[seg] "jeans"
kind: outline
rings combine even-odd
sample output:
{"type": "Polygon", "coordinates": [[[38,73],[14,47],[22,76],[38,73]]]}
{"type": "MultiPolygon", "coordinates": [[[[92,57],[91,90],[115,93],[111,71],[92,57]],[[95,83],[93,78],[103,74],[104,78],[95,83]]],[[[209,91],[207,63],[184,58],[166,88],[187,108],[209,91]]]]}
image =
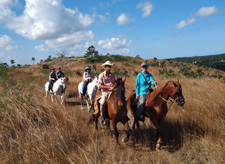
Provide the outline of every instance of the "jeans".
{"type": "Polygon", "coordinates": [[[83,82],[83,87],[82,85],[83,90],[82,94],[83,93],[84,96],[86,94],[87,90],[87,84],[90,82],[84,81],[83,82]]]}
{"type": "Polygon", "coordinates": [[[137,105],[137,106],[136,114],[139,118],[142,113],[144,109],[146,100],[146,95],[139,95],[139,97],[137,105]]]}
{"type": "Polygon", "coordinates": [[[55,81],[51,80],[49,80],[49,85],[48,89],[50,92],[50,89],[53,90],[52,87],[53,89],[53,85],[55,81]]]}

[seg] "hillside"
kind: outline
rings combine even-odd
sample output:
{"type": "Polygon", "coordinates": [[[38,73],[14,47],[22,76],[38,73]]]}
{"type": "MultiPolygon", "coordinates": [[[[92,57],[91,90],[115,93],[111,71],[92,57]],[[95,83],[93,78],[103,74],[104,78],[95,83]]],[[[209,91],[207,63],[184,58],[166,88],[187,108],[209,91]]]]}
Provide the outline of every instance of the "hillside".
{"type": "Polygon", "coordinates": [[[216,55],[201,56],[187,57],[172,58],[168,60],[173,60],[185,63],[190,63],[200,66],[204,66],[213,68],[218,69],[224,71],[225,71],[225,54],[220,54],[216,55]]]}
{"type": "MultiPolygon", "coordinates": [[[[212,68],[202,67],[187,63],[181,63],[176,61],[152,59],[144,60],[140,58],[128,57],[122,57],[119,59],[112,56],[112,60],[115,65],[111,70],[118,76],[126,77],[125,88],[127,97],[131,90],[135,88],[136,75],[141,71],[140,63],[147,62],[150,66],[148,70],[161,85],[168,81],[179,79],[182,86],[183,94],[186,102],[183,110],[175,105],[170,107],[163,126],[163,149],[155,152],[154,145],[155,128],[148,118],[144,123],[140,123],[140,130],[132,130],[132,138],[127,144],[120,142],[125,134],[122,124],[118,124],[120,145],[116,144],[115,137],[105,129],[102,130],[100,124],[97,132],[93,125],[86,125],[91,115],[86,108],[82,112],[81,109],[77,86],[81,81],[84,68],[88,65],[92,67],[92,76],[97,75],[103,71],[102,61],[91,63],[86,63],[84,58],[59,58],[49,61],[45,61],[34,65],[11,68],[0,67],[0,155],[1,163],[5,164],[12,163],[50,163],[55,164],[60,163],[91,163],[95,164],[104,163],[145,163],[182,164],[191,163],[222,164],[225,160],[225,107],[224,100],[225,94],[224,90],[225,86],[224,80],[225,72],[217,70],[212,68]],[[64,73],[69,76],[70,85],[68,85],[64,97],[66,102],[62,105],[59,103],[52,103],[50,97],[45,98],[44,84],[48,81],[48,76],[50,72],[47,68],[61,66],[64,73]]],[[[129,125],[132,125],[133,119],[129,110],[128,117],[130,118],[129,125]]]]}

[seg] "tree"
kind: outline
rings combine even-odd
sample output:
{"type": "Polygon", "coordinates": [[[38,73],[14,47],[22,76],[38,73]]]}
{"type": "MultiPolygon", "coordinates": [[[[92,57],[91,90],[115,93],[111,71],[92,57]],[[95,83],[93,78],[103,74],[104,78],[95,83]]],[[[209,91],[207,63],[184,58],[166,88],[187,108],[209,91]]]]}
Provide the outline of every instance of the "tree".
{"type": "Polygon", "coordinates": [[[92,63],[96,61],[100,61],[100,57],[98,53],[98,51],[96,51],[94,46],[92,45],[89,47],[88,48],[85,54],[84,53],[84,57],[85,57],[87,62],[90,63],[92,63]]]}
{"type": "Polygon", "coordinates": [[[53,53],[60,58],[61,58],[65,57],[68,53],[67,50],[63,49],[61,50],[55,50],[53,53]]]}
{"type": "Polygon", "coordinates": [[[35,58],[33,56],[31,60],[33,61],[33,65],[34,64],[35,58]]]}
{"type": "Polygon", "coordinates": [[[11,59],[13,60],[10,61],[12,65],[15,63],[15,60],[11,59]]]}

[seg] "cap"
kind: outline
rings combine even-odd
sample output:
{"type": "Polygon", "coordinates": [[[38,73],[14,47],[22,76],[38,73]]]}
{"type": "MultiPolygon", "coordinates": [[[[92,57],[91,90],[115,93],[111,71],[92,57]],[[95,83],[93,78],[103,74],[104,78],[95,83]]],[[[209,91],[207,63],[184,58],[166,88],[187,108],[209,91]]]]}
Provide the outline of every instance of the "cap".
{"type": "Polygon", "coordinates": [[[59,67],[56,68],[61,69],[60,65],[59,67]]]}
{"type": "Polygon", "coordinates": [[[53,68],[52,66],[51,70],[55,70],[54,66],[53,68]]]}
{"type": "Polygon", "coordinates": [[[141,66],[141,67],[146,66],[148,65],[146,63],[142,63],[141,66]]]}
{"type": "Polygon", "coordinates": [[[88,66],[86,66],[85,71],[87,70],[91,70],[92,69],[88,66]]]}

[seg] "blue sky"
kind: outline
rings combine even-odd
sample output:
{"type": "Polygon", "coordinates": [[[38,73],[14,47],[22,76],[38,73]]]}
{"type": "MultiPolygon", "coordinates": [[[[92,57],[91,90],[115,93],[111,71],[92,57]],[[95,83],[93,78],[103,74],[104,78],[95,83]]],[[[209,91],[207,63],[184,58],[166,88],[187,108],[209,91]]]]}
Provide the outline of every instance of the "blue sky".
{"type": "Polygon", "coordinates": [[[50,55],[56,58],[55,51],[67,50],[67,56],[83,56],[89,46],[93,45],[99,53],[104,55],[105,53],[133,56],[139,55],[145,59],[150,59],[155,57],[159,59],[205,55],[225,53],[225,0],[146,0],[142,1],[136,0],[0,0],[0,61],[10,63],[10,60],[15,60],[15,64],[32,64],[31,58],[35,57],[35,63],[45,59],[50,55]]]}

